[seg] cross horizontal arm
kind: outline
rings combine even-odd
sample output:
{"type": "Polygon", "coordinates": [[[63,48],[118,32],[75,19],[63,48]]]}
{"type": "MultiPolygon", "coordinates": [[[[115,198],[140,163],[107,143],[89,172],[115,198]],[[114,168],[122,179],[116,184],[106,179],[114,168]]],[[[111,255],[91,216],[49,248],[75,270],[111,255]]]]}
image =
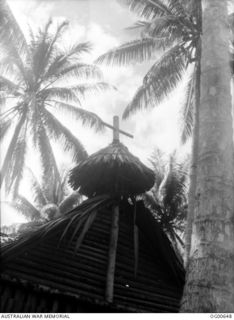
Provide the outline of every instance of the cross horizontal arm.
{"type": "MultiPolygon", "coordinates": [[[[120,133],[129,137],[130,138],[134,138],[134,136],[120,129],[119,128],[119,133],[120,133]]],[[[104,125],[109,128],[113,130],[115,130],[115,128],[111,125],[107,123],[103,122],[103,126],[104,125]]]]}

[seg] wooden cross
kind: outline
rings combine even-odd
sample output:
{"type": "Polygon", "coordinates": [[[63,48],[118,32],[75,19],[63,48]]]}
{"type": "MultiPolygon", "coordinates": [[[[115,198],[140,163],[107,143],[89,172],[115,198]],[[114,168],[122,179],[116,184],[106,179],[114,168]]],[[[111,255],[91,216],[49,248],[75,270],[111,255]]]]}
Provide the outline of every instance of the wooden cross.
{"type": "Polygon", "coordinates": [[[103,122],[104,125],[109,128],[113,130],[113,142],[119,142],[119,134],[122,134],[131,138],[134,138],[134,136],[120,129],[119,128],[119,118],[118,116],[114,116],[113,119],[113,126],[112,126],[107,123],[103,122]]]}
{"type": "MultiPolygon", "coordinates": [[[[110,238],[109,249],[108,260],[107,273],[106,284],[105,297],[107,302],[111,303],[113,302],[114,294],[114,280],[115,276],[116,258],[118,238],[119,228],[119,208],[118,204],[114,204],[112,208],[112,220],[110,238]]],[[[105,126],[113,130],[113,142],[119,142],[119,135],[120,133],[127,136],[133,139],[133,135],[130,134],[119,129],[119,117],[114,115],[113,120],[113,126],[112,126],[107,123],[103,123],[105,126]]]]}

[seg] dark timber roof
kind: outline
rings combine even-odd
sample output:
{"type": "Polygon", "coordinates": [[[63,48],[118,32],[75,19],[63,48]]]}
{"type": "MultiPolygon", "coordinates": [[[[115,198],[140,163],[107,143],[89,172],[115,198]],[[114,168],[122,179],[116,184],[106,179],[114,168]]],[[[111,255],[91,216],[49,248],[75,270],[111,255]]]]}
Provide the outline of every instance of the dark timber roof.
{"type": "Polygon", "coordinates": [[[102,313],[105,307],[109,312],[121,311],[126,312],[177,312],[182,291],[184,272],[181,264],[164,233],[148,211],[141,202],[137,202],[136,215],[136,222],[139,228],[139,246],[138,269],[136,277],[134,275],[133,221],[134,207],[126,201],[120,201],[119,206],[120,210],[119,233],[114,284],[114,298],[113,303],[109,304],[105,301],[105,286],[110,234],[111,216],[111,207],[99,209],[93,223],[76,254],[74,250],[76,239],[69,243],[69,236],[76,226],[71,224],[71,229],[58,248],[58,243],[64,228],[62,224],[59,228],[49,231],[46,236],[36,240],[33,236],[29,240],[27,245],[22,244],[9,254],[8,250],[3,249],[3,264],[2,277],[4,305],[2,312],[9,312],[9,300],[12,312],[52,312],[79,312],[77,301],[83,302],[86,312],[91,311],[92,305],[96,306],[95,312],[100,305],[102,313]],[[28,291],[30,299],[34,299],[34,304],[29,303],[30,308],[26,308],[24,303],[17,302],[17,298],[25,296],[28,291]],[[44,292],[44,297],[56,295],[52,303],[53,307],[45,307],[46,302],[42,302],[40,291],[44,292]],[[69,304],[74,299],[73,305],[66,309],[66,300],[70,296],[69,304]],[[14,294],[10,290],[15,287],[14,294]],[[55,301],[63,301],[63,303],[55,303],[55,301]]]}

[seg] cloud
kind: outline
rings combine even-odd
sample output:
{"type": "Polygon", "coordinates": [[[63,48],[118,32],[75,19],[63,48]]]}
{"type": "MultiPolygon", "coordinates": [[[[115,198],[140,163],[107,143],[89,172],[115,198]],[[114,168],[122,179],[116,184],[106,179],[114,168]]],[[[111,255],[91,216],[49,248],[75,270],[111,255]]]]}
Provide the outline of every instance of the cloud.
{"type": "Polygon", "coordinates": [[[35,0],[17,0],[19,1],[12,0],[8,0],[8,3],[17,21],[25,34],[29,33],[28,32],[28,25],[32,26],[33,27],[38,26],[36,27],[43,25],[48,19],[52,14],[55,3],[52,1],[43,2],[35,0]]]}

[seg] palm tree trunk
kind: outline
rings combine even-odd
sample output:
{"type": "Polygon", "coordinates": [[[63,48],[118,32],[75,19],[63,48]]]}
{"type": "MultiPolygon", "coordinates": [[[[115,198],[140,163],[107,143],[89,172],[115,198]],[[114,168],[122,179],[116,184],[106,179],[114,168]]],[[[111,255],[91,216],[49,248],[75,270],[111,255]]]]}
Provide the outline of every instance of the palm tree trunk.
{"type": "Polygon", "coordinates": [[[185,231],[185,250],[184,263],[186,269],[189,260],[191,245],[192,229],[192,225],[194,216],[195,200],[195,196],[197,180],[197,164],[199,133],[199,112],[200,92],[199,94],[200,88],[200,63],[198,60],[196,71],[196,90],[195,95],[194,112],[193,116],[194,122],[193,136],[192,149],[191,163],[190,170],[190,183],[188,195],[188,212],[185,231]]]}
{"type": "MultiPolygon", "coordinates": [[[[186,269],[188,264],[191,246],[192,229],[192,225],[194,216],[195,200],[195,196],[197,180],[197,164],[198,156],[199,134],[199,116],[200,94],[200,85],[201,63],[201,43],[200,40],[197,49],[196,65],[194,71],[196,75],[195,88],[194,114],[193,115],[194,123],[193,134],[192,151],[190,171],[190,183],[188,197],[188,212],[185,231],[185,247],[184,264],[186,269]]],[[[201,33],[202,27],[202,15],[201,0],[192,0],[192,11],[194,16],[196,16],[197,22],[201,33]]]]}
{"type": "Polygon", "coordinates": [[[233,266],[234,250],[234,241],[233,237],[234,225],[234,213],[233,190],[234,186],[233,171],[233,139],[230,84],[231,77],[229,65],[228,31],[227,20],[227,3],[223,0],[202,0],[203,8],[203,27],[201,69],[201,97],[199,115],[199,132],[196,195],[190,256],[181,310],[183,312],[234,312],[234,270],[233,266]]]}

